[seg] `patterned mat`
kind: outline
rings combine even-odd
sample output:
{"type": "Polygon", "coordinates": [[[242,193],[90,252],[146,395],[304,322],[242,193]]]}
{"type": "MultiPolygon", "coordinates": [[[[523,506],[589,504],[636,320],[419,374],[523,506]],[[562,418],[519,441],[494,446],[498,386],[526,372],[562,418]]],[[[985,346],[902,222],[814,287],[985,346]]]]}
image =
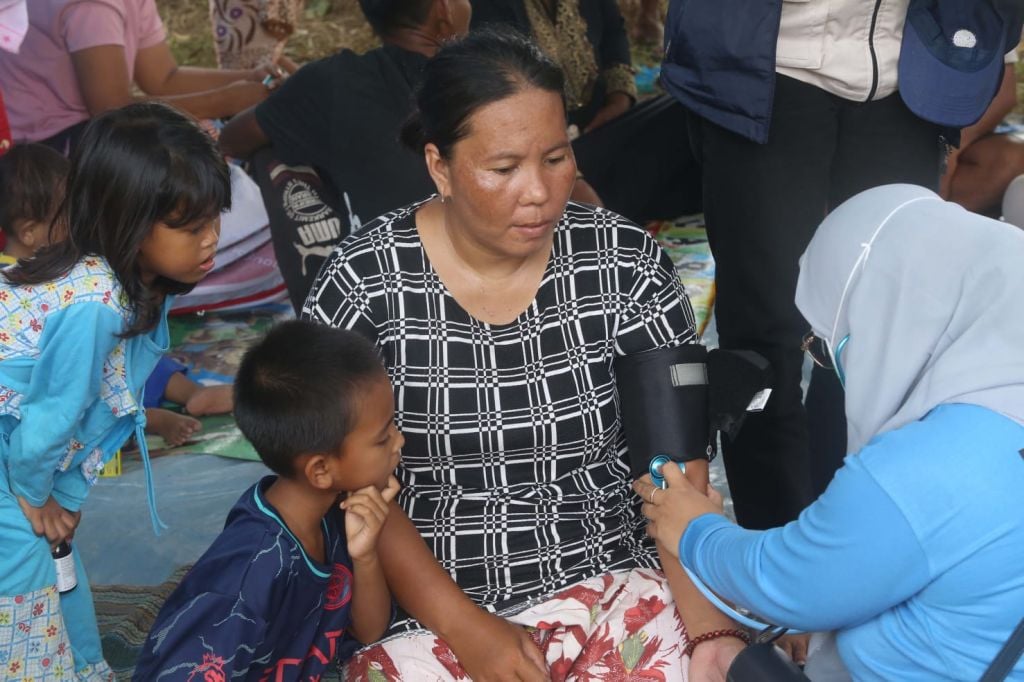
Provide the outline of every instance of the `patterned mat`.
{"type": "Polygon", "coordinates": [[[703,215],[699,214],[680,218],[674,221],[665,221],[649,226],[652,233],[672,259],[693,307],[699,334],[703,335],[710,319],[715,297],[715,264],[708,244],[703,215]]]}
{"type": "Polygon", "coordinates": [[[161,606],[190,567],[184,566],[177,569],[166,582],[157,586],[132,586],[126,585],[92,586],[98,624],[101,634],[104,656],[119,680],[129,680],[140,650],[161,606]]]}
{"type": "MultiPolygon", "coordinates": [[[[294,317],[290,304],[276,303],[241,312],[190,314],[170,318],[171,346],[170,356],[188,368],[191,379],[206,384],[230,383],[246,349],[264,334],[274,323],[294,317]]],[[[241,435],[230,415],[218,415],[202,418],[203,429],[189,442],[174,448],[167,448],[160,437],[151,435],[146,438],[153,457],[181,454],[201,453],[248,460],[258,460],[256,453],[241,435]]]]}

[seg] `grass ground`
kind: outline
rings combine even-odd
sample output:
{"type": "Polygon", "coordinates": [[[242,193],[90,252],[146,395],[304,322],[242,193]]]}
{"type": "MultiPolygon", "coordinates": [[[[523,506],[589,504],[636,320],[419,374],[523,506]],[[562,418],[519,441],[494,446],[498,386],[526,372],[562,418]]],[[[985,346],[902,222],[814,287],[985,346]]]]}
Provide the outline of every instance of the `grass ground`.
{"type": "MultiPolygon", "coordinates": [[[[331,0],[323,4],[326,11],[322,16],[315,16],[309,10],[286,46],[286,54],[296,62],[303,63],[326,56],[342,48],[363,52],[379,44],[363,17],[356,0],[331,0]]],[[[216,65],[207,1],[203,0],[157,0],[158,8],[168,30],[168,41],[177,60],[182,64],[211,67],[216,65]]]]}
{"type": "MultiPolygon", "coordinates": [[[[302,63],[326,56],[343,48],[348,48],[361,53],[380,44],[371,31],[362,14],[357,0],[307,0],[307,13],[286,46],[286,54],[296,62],[302,63]]],[[[169,45],[179,63],[196,66],[216,66],[207,2],[203,0],[157,0],[158,8],[167,28],[169,45]]],[[[634,49],[634,63],[639,66],[653,64],[658,61],[650,47],[634,49]]],[[[627,22],[632,22],[637,0],[623,0],[627,22]]]]}

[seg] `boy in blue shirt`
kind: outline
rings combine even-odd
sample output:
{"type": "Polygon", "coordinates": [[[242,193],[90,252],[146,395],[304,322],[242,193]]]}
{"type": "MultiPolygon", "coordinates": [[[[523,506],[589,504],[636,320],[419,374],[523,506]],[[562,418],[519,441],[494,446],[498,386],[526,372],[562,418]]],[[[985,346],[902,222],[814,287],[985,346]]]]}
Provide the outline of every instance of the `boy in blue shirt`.
{"type": "Polygon", "coordinates": [[[165,603],[145,643],[133,679],[141,680],[243,679],[317,680],[333,660],[345,660],[361,643],[373,642],[383,634],[391,617],[391,598],[377,557],[376,543],[399,485],[393,475],[404,440],[394,422],[394,398],[388,377],[373,346],[358,334],[301,321],[281,323],[244,356],[235,384],[235,417],[241,430],[276,476],[268,476],[247,491],[229,513],[224,530],[165,603]]]}

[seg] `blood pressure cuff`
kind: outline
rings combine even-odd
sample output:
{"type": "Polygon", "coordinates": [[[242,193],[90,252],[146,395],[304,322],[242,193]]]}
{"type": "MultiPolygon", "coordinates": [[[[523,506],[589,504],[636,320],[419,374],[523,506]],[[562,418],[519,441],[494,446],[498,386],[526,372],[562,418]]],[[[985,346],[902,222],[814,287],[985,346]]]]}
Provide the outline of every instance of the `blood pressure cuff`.
{"type": "Polygon", "coordinates": [[[614,365],[619,396],[621,418],[629,451],[632,474],[637,477],[647,474],[650,460],[659,454],[665,454],[675,461],[689,461],[697,459],[709,459],[712,451],[708,409],[707,349],[701,344],[688,344],[671,348],[653,350],[617,358],[614,365]]]}
{"type": "Polygon", "coordinates": [[[712,458],[716,434],[720,430],[731,438],[735,437],[748,411],[761,411],[768,399],[773,376],[770,364],[755,352],[717,349],[710,351],[698,343],[644,352],[616,358],[614,366],[619,397],[621,418],[629,452],[632,474],[637,477],[647,473],[652,459],[661,453],[678,462],[712,458]]]}
{"type": "Polygon", "coordinates": [[[709,352],[707,363],[710,388],[709,393],[709,414],[712,433],[720,431],[731,439],[735,439],[747,413],[762,411],[770,396],[773,379],[773,373],[770,363],[762,356],[752,351],[716,349],[709,352]]]}

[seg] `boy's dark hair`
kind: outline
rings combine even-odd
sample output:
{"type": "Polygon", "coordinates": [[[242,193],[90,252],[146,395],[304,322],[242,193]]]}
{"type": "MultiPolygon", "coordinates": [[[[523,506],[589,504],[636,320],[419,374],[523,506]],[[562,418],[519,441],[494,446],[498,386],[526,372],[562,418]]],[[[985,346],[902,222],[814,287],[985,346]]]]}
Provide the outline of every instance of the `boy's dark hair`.
{"type": "Polygon", "coordinates": [[[401,28],[419,28],[425,23],[434,0],[358,0],[363,13],[376,35],[383,37],[390,35],[401,28]]]}
{"type": "Polygon", "coordinates": [[[123,336],[129,337],[149,332],[159,323],[165,294],[188,293],[194,286],[160,277],[149,287],[143,282],[137,261],[140,246],[157,221],[181,229],[204,219],[212,219],[231,206],[229,171],[212,138],[188,116],[167,105],[156,102],[133,103],[98,116],[89,123],[73,153],[66,191],[57,218],[67,230],[67,239],[39,250],[34,258],[3,271],[8,281],[17,285],[41,284],[62,277],[85,255],[104,257],[127,295],[131,320],[123,336]]]}
{"type": "Polygon", "coordinates": [[[30,221],[40,223],[48,223],[52,221],[62,198],[69,169],[69,161],[51,148],[38,144],[18,144],[0,158],[0,229],[13,233],[14,225],[20,221],[30,221]]]}
{"type": "Polygon", "coordinates": [[[564,102],[564,76],[560,68],[526,37],[509,28],[486,28],[444,45],[425,65],[421,83],[416,92],[416,109],[401,130],[401,141],[418,154],[428,142],[436,145],[442,157],[449,158],[454,145],[469,133],[468,121],[475,112],[486,105],[506,99],[528,88],[535,88],[558,94],[564,102]]]}
{"type": "Polygon", "coordinates": [[[379,356],[371,343],[358,333],[329,327],[303,320],[295,320],[279,324],[245,354],[236,377],[234,387],[234,416],[241,431],[252,444],[265,464],[277,474],[287,477],[294,476],[294,460],[302,454],[337,451],[354,426],[357,414],[360,390],[373,380],[387,377],[379,356]]]}

